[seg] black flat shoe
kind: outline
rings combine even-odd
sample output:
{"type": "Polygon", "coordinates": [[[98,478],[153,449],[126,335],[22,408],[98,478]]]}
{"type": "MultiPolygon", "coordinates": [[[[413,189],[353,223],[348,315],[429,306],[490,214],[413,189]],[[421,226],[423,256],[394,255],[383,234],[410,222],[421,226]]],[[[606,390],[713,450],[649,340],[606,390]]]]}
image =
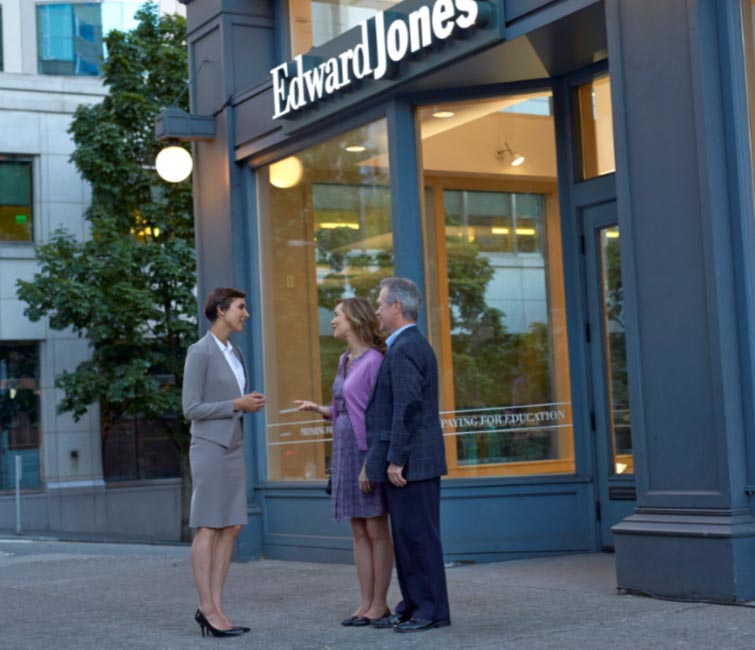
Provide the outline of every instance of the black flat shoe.
{"type": "Polygon", "coordinates": [[[386,616],[371,621],[371,626],[378,629],[391,629],[403,622],[409,620],[409,617],[397,614],[391,615],[388,610],[386,616]]]}
{"type": "Polygon", "coordinates": [[[356,616],[352,616],[343,620],[341,623],[342,626],[353,626],[355,621],[362,617],[356,616]]]}
{"type": "Polygon", "coordinates": [[[396,632],[417,632],[439,627],[450,626],[450,620],[448,619],[436,621],[428,619],[416,618],[411,618],[408,620],[400,623],[394,627],[396,632]]]}
{"type": "Polygon", "coordinates": [[[199,609],[197,609],[194,618],[200,627],[203,638],[207,632],[210,635],[216,637],[232,637],[239,636],[244,633],[244,628],[237,627],[233,627],[227,630],[221,630],[213,627],[199,609]]]}
{"type": "Polygon", "coordinates": [[[358,627],[363,627],[373,625],[376,621],[380,621],[387,618],[391,617],[391,612],[389,608],[387,608],[381,617],[375,619],[371,619],[365,616],[356,618],[352,624],[353,626],[358,627]]]}

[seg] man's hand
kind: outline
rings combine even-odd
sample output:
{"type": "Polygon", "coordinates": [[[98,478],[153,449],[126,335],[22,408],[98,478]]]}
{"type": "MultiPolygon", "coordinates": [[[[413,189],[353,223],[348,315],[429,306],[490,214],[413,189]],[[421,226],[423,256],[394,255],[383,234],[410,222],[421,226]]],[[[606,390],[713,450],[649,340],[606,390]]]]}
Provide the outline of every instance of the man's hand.
{"type": "Polygon", "coordinates": [[[404,487],[407,483],[406,479],[403,476],[403,466],[399,466],[392,463],[390,463],[387,469],[387,475],[390,482],[394,485],[398,487],[404,487]]]}

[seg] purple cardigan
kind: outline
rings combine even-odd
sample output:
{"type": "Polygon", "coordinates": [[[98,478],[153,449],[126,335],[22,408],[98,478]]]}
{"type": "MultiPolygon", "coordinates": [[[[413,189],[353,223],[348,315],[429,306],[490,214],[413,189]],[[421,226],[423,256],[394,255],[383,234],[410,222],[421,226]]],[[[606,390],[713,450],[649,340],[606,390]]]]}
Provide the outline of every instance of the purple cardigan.
{"type": "MultiPolygon", "coordinates": [[[[343,385],[343,394],[346,405],[347,414],[353,427],[357,443],[358,449],[362,451],[367,451],[365,416],[365,410],[370,397],[373,385],[383,358],[382,354],[374,348],[370,348],[357,359],[356,363],[352,362],[343,385]]],[[[346,360],[347,353],[343,353],[339,360],[339,373],[346,360]]],[[[333,401],[331,415],[336,414],[335,401],[333,401]]]]}

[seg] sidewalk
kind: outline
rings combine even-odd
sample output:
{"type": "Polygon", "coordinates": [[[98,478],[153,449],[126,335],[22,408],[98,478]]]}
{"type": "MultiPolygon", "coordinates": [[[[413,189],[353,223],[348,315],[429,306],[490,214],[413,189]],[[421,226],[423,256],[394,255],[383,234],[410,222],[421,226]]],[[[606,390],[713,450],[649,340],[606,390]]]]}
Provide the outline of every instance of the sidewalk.
{"type": "MultiPolygon", "coordinates": [[[[236,639],[203,639],[192,617],[196,607],[188,547],[63,542],[0,537],[0,647],[4,650],[117,650],[121,649],[186,650],[219,646],[270,650],[383,649],[484,650],[515,649],[602,650],[645,649],[734,650],[755,648],[755,607],[668,602],[617,593],[615,586],[614,557],[606,554],[588,554],[452,567],[447,571],[453,626],[410,635],[368,628],[343,628],[338,623],[354,609],[358,593],[353,566],[265,560],[231,565],[227,589],[227,610],[237,623],[250,625],[253,632],[236,639]]],[[[399,598],[395,584],[389,598],[393,605],[399,598]]]]}

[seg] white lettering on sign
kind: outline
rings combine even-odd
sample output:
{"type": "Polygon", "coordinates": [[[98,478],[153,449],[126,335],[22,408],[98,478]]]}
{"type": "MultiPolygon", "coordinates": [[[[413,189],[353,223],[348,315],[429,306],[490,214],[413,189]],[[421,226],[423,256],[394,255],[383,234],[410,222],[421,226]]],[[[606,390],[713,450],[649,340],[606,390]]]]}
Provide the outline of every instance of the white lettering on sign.
{"type": "Polygon", "coordinates": [[[282,117],[328,97],[356,82],[371,76],[375,81],[387,76],[393,65],[398,63],[408,55],[416,53],[431,46],[435,40],[442,41],[449,39],[456,30],[468,30],[481,22],[481,13],[477,0],[436,0],[431,6],[423,6],[407,15],[406,20],[394,13],[379,12],[371,19],[360,22],[361,40],[356,46],[305,70],[305,57],[301,55],[294,58],[295,72],[290,74],[291,61],[271,69],[274,100],[274,119],[282,117]],[[388,16],[393,19],[386,25],[388,16]]]}
{"type": "Polygon", "coordinates": [[[513,406],[474,410],[465,412],[446,412],[441,414],[441,426],[443,430],[452,432],[456,435],[462,435],[468,433],[518,431],[530,429],[542,429],[561,428],[565,426],[571,426],[571,413],[564,403],[513,406]]]}

